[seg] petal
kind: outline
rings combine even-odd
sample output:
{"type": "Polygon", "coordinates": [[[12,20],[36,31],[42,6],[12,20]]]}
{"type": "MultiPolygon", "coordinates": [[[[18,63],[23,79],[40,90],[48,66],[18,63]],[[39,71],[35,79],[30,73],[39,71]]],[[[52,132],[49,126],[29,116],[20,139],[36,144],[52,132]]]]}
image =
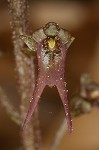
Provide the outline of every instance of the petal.
{"type": "Polygon", "coordinates": [[[60,29],[59,34],[58,35],[61,40],[65,45],[66,43],[67,48],[69,48],[69,47],[74,40],[75,38],[71,36],[71,34],[67,31],[63,29],[60,29]]]}
{"type": "Polygon", "coordinates": [[[44,32],[43,29],[44,28],[41,28],[39,29],[33,33],[32,38],[38,43],[45,39],[46,37],[47,39],[47,37],[44,32]]]}
{"type": "MultiPolygon", "coordinates": [[[[67,92],[66,88],[66,84],[63,80],[59,80],[61,81],[58,81],[57,85],[56,85],[61,99],[64,107],[65,111],[66,118],[68,127],[68,132],[71,133],[72,131],[72,122],[71,118],[70,109],[68,103],[67,92]]],[[[61,77],[60,79],[62,79],[61,77]]]]}
{"type": "Polygon", "coordinates": [[[42,93],[45,86],[44,82],[41,81],[44,79],[39,78],[38,77],[37,82],[35,86],[34,92],[33,93],[32,98],[30,102],[30,104],[27,115],[23,124],[22,128],[25,129],[25,128],[28,123],[29,122],[30,122],[32,115],[34,112],[40,98],[42,93]]]}
{"type": "Polygon", "coordinates": [[[26,35],[20,35],[20,37],[29,48],[30,50],[35,51],[36,51],[36,43],[33,39],[32,36],[26,35]]]}

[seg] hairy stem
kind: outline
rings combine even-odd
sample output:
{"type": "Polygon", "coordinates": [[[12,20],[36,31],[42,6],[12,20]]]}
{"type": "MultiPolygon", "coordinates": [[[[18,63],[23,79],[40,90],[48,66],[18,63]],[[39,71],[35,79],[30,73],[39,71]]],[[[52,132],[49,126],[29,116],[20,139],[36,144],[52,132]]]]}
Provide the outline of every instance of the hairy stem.
{"type": "MultiPolygon", "coordinates": [[[[21,113],[21,122],[22,120],[22,123],[25,118],[29,103],[31,96],[33,91],[32,90],[34,87],[35,80],[33,58],[29,58],[24,55],[21,50],[22,50],[23,47],[24,49],[24,45],[21,39],[19,39],[19,36],[22,34],[29,34],[29,30],[28,15],[27,16],[28,9],[27,0],[8,0],[9,2],[9,8],[12,19],[11,17],[11,25],[13,32],[13,37],[14,51],[16,66],[16,70],[18,75],[19,87],[19,91],[21,99],[20,109],[21,113]]],[[[24,149],[27,150],[34,150],[34,143],[36,136],[34,136],[34,132],[36,132],[33,128],[33,126],[31,121],[28,127],[22,132],[23,136],[22,135],[23,141],[22,139],[24,149]]],[[[34,112],[34,117],[35,115],[37,116],[36,118],[38,121],[38,114],[36,115],[34,112]]],[[[34,125],[36,123],[34,122],[33,122],[34,125]]],[[[36,127],[39,128],[39,125],[36,127]]],[[[39,141],[38,146],[40,143],[39,141]]]]}

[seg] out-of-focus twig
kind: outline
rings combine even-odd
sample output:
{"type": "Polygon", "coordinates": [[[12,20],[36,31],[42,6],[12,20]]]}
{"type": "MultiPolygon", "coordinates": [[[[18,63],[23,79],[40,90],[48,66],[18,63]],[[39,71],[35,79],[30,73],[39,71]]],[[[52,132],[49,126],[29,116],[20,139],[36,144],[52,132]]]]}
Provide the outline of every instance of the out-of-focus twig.
{"type": "Polygon", "coordinates": [[[53,144],[52,142],[51,150],[57,150],[59,144],[63,136],[66,131],[67,130],[68,130],[66,122],[66,119],[64,119],[61,125],[57,131],[55,136],[54,139],[53,144]]]}
{"type": "Polygon", "coordinates": [[[2,88],[0,86],[0,104],[2,105],[9,116],[16,124],[20,125],[21,124],[21,120],[19,112],[16,110],[9,100],[2,88]]]}

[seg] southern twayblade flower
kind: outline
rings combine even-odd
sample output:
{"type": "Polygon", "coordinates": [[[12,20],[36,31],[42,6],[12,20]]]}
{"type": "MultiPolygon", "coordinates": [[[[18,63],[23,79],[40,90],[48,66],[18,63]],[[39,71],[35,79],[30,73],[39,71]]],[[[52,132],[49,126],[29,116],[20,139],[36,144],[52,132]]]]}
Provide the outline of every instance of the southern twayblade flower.
{"type": "Polygon", "coordinates": [[[46,85],[51,86],[49,87],[56,86],[57,88],[64,107],[67,121],[69,134],[72,130],[72,124],[70,112],[68,104],[67,93],[66,87],[66,83],[64,79],[65,66],[66,62],[66,58],[67,50],[73,41],[74,39],[75,38],[71,36],[69,32],[61,28],[59,28],[58,24],[57,24],[53,22],[50,22],[46,24],[44,28],[41,28],[35,31],[31,36],[29,35],[22,35],[20,36],[21,38],[25,43],[28,47],[28,52],[32,52],[36,51],[37,52],[38,68],[38,75],[36,80],[35,87],[32,97],[29,109],[25,120],[23,126],[24,129],[25,127],[30,120],[33,113],[38,103],[40,97],[46,85]]]}

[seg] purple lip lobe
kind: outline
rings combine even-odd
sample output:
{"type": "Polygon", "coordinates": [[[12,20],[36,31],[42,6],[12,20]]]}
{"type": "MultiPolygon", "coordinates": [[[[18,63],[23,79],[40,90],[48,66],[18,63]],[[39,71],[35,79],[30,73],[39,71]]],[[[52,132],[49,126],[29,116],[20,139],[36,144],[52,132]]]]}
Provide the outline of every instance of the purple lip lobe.
{"type": "MultiPolygon", "coordinates": [[[[66,56],[67,50],[70,45],[74,39],[73,37],[70,37],[69,41],[66,41],[67,39],[69,37],[65,37],[67,36],[67,32],[66,31],[66,35],[62,33],[63,31],[60,32],[59,29],[55,28],[57,24],[53,23],[48,23],[47,25],[46,33],[48,34],[45,39],[37,43],[37,50],[38,68],[38,76],[36,81],[35,88],[33,93],[32,98],[28,112],[23,125],[23,128],[26,128],[25,127],[30,120],[33,113],[38,103],[40,97],[46,85],[50,86],[48,87],[56,86],[58,90],[59,94],[63,104],[67,121],[68,129],[69,133],[73,132],[72,131],[72,122],[69,108],[68,103],[66,85],[66,83],[64,79],[65,66],[66,62],[66,56]],[[53,33],[53,36],[50,36],[50,34],[52,35],[53,33]],[[66,44],[65,41],[67,42],[66,44]],[[57,29],[57,33],[56,31],[57,29]],[[63,41],[62,39],[63,37],[63,41]]],[[[68,34],[70,35],[69,32],[68,34]]],[[[28,45],[26,42],[25,43],[28,45]]]]}

